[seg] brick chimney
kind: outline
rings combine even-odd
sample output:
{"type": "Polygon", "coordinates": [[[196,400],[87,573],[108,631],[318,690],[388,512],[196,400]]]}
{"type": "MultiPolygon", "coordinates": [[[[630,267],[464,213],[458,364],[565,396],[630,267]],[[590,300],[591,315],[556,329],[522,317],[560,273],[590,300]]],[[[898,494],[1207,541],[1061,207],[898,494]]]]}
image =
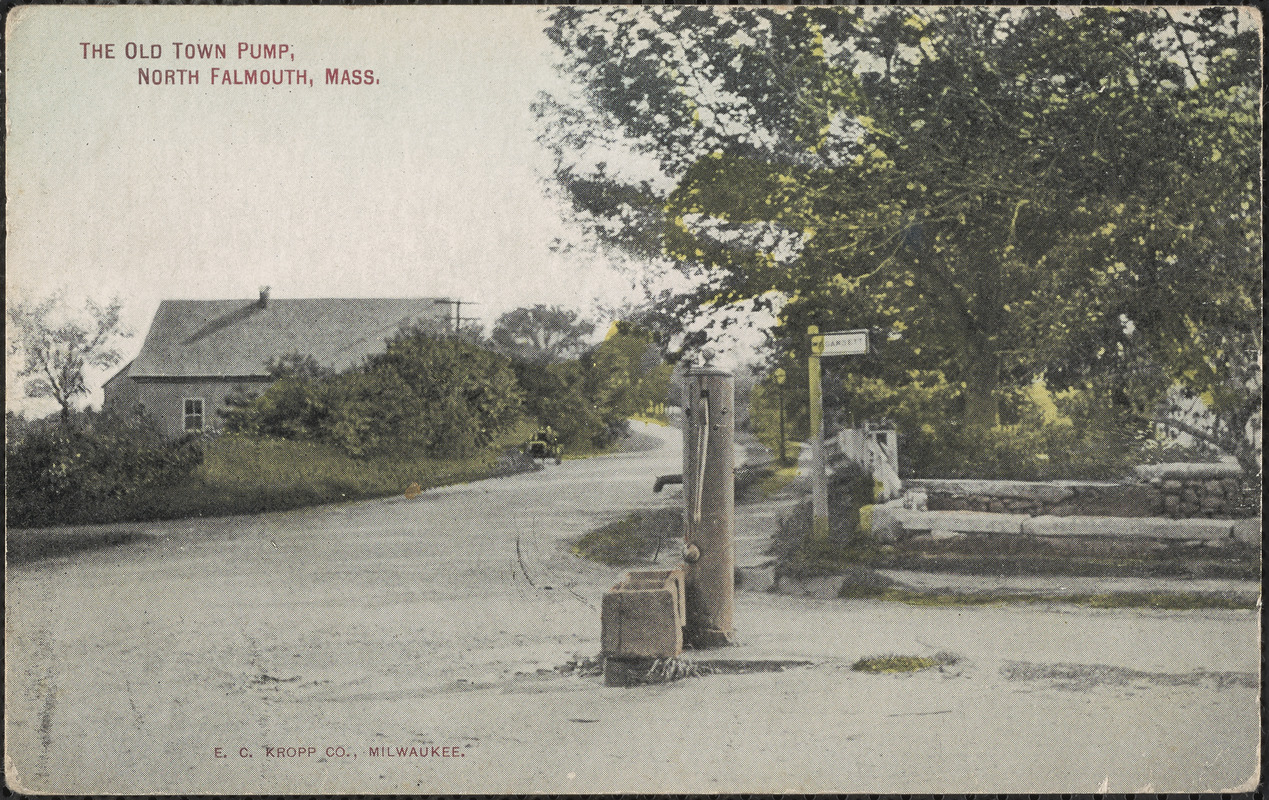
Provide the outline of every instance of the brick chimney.
{"type": "Polygon", "coordinates": [[[261,310],[267,308],[268,304],[270,288],[269,286],[260,286],[259,293],[258,306],[261,310]]]}

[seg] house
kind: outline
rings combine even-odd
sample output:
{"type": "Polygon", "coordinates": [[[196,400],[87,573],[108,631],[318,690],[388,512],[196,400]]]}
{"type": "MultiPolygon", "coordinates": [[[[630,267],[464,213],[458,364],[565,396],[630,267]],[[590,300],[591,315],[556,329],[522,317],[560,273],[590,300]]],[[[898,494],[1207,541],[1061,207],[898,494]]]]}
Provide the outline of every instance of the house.
{"type": "Polygon", "coordinates": [[[153,417],[164,433],[172,436],[219,427],[219,411],[226,408],[225,398],[238,391],[263,391],[272,381],[268,366],[272,360],[292,354],[310,355],[322,366],[341,371],[361,363],[365,357],[384,350],[386,341],[404,325],[420,322],[447,326],[450,301],[436,298],[294,299],[271,299],[266,288],[256,300],[168,300],[161,303],[138,355],[104,384],[104,408],[126,411],[140,408],[153,417]]]}

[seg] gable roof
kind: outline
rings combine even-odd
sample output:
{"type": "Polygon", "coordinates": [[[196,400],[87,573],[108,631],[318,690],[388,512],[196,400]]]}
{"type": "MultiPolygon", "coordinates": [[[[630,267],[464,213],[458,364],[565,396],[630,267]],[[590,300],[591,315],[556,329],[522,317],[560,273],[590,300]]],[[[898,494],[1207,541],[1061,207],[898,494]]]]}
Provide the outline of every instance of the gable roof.
{"type": "Polygon", "coordinates": [[[384,351],[385,341],[403,325],[420,320],[447,318],[449,305],[434,298],[366,298],[350,299],[322,298],[314,299],[270,299],[263,309],[257,300],[162,300],[142,347],[127,373],[131,377],[267,377],[269,360],[294,353],[313,356],[322,366],[341,370],[359,364],[367,355],[384,351]]]}
{"type": "Polygon", "coordinates": [[[103,383],[103,387],[108,386],[114,381],[127,375],[129,370],[133,363],[133,361],[129,361],[125,364],[103,383]]]}

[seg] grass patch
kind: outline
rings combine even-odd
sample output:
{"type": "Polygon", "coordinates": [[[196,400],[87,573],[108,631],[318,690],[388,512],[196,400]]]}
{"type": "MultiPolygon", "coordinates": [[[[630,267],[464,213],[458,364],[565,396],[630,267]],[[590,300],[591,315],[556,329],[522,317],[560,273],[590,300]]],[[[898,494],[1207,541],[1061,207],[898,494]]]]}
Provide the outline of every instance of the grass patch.
{"type": "Polygon", "coordinates": [[[1184,610],[1207,609],[1242,610],[1255,609],[1257,599],[1232,593],[1148,592],[1082,593],[1066,595],[1018,592],[968,592],[915,590],[891,585],[851,583],[847,580],[839,593],[839,597],[849,599],[874,599],[899,602],[917,606],[941,606],[945,607],[1048,603],[1061,602],[1093,608],[1147,608],[1163,610],[1184,610]]]}
{"type": "Polygon", "coordinates": [[[571,550],[574,554],[609,566],[626,567],[649,562],[659,552],[668,553],[667,545],[683,535],[682,511],[675,508],[638,511],[585,534],[574,543],[571,550]]]}
{"type": "Polygon", "coordinates": [[[1255,599],[1228,594],[1125,592],[1080,595],[1075,602],[1092,608],[1135,608],[1140,607],[1173,610],[1206,609],[1253,609],[1258,606],[1255,599]]]}
{"type": "Polygon", "coordinates": [[[764,475],[758,482],[755,491],[762,500],[769,500],[777,495],[798,477],[798,469],[795,465],[777,469],[764,475]]]}
{"type": "Polygon", "coordinates": [[[941,652],[931,657],[915,656],[905,656],[890,654],[859,659],[850,668],[855,671],[865,672],[874,674],[912,672],[935,667],[950,666],[957,662],[957,657],[949,653],[941,652]]]}

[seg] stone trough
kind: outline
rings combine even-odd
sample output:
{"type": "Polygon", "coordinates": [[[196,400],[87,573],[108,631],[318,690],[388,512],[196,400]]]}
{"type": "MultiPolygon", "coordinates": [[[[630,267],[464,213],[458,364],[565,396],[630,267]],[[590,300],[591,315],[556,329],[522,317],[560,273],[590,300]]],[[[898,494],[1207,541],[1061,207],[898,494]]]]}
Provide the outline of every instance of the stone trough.
{"type": "Polygon", "coordinates": [[[686,623],[685,598],[685,571],[681,568],[667,570],[634,570],[603,596],[601,614],[601,642],[606,682],[610,685],[628,685],[623,671],[626,665],[650,659],[675,659],[681,654],[683,647],[683,628],[686,623]]]}

